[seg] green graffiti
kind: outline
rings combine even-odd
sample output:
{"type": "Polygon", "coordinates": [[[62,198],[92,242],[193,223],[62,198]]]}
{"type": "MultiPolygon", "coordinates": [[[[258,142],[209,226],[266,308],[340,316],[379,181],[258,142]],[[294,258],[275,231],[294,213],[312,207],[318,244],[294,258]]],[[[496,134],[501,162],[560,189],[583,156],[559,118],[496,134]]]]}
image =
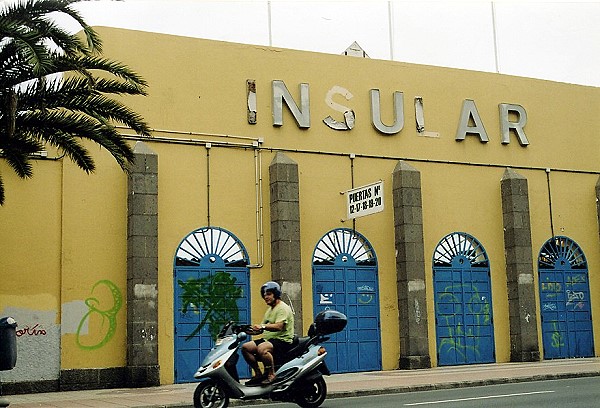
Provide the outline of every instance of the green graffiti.
{"type": "Polygon", "coordinates": [[[586,283],[587,281],[587,276],[584,274],[575,274],[573,275],[568,275],[566,278],[566,282],[569,283],[586,283]]]}
{"type": "Polygon", "coordinates": [[[203,315],[201,322],[198,325],[186,338],[187,341],[194,337],[204,326],[208,324],[208,330],[212,338],[216,338],[223,324],[231,320],[238,321],[239,317],[239,312],[237,304],[237,300],[242,297],[242,288],[235,285],[236,279],[228,273],[222,271],[218,271],[213,275],[197,279],[191,278],[186,281],[178,280],[178,284],[182,289],[181,299],[182,303],[181,313],[185,314],[189,311],[203,315]]]}
{"type": "Polygon", "coordinates": [[[89,297],[84,301],[88,308],[88,312],[83,317],[78,326],[76,334],[76,344],[81,348],[87,350],[95,350],[105,345],[115,334],[117,325],[116,320],[116,316],[122,305],[122,296],[120,290],[115,284],[108,280],[100,280],[91,288],[91,294],[93,294],[95,289],[100,285],[106,286],[111,292],[113,302],[110,308],[106,309],[99,308],[100,302],[96,297],[89,297]],[[102,327],[107,323],[106,335],[97,343],[92,345],[86,345],[81,343],[81,330],[90,317],[94,312],[102,316],[102,327]]]}
{"type": "Polygon", "coordinates": [[[553,323],[552,325],[553,327],[553,331],[551,335],[551,345],[552,347],[557,349],[565,346],[565,345],[562,334],[560,333],[559,328],[557,323],[553,323]]]}
{"type": "Polygon", "coordinates": [[[438,313],[438,319],[447,330],[448,335],[441,340],[439,344],[439,352],[444,353],[454,352],[466,361],[467,353],[471,352],[479,357],[480,353],[479,346],[481,334],[481,327],[486,326],[491,324],[491,316],[490,303],[485,297],[480,295],[476,287],[468,284],[455,284],[445,288],[443,292],[439,295],[436,306],[437,310],[441,309],[440,304],[452,304],[454,313],[438,313]],[[468,316],[472,318],[472,324],[469,324],[467,330],[462,322],[455,322],[456,316],[468,316]],[[465,311],[462,310],[462,303],[456,293],[463,295],[471,292],[471,297],[465,301],[465,311]],[[465,339],[470,339],[472,344],[466,344],[465,339]]]}

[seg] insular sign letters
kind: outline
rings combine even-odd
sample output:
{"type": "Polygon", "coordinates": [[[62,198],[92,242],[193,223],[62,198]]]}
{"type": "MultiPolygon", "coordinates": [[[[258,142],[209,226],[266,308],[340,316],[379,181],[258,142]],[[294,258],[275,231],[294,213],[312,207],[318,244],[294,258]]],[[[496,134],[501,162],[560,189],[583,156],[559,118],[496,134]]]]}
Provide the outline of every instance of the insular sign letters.
{"type": "MultiPolygon", "coordinates": [[[[273,126],[279,127],[284,125],[283,112],[285,105],[294,118],[298,127],[304,129],[311,128],[310,99],[310,88],[308,83],[302,83],[298,84],[299,102],[298,104],[282,80],[272,80],[272,108],[273,126]]],[[[379,89],[372,89],[369,91],[371,114],[371,122],[374,128],[381,134],[385,136],[395,135],[403,130],[405,124],[404,109],[404,94],[399,91],[395,91],[392,96],[394,119],[393,123],[389,124],[383,123],[381,116],[381,97],[379,89]]],[[[524,130],[527,123],[527,112],[520,104],[499,103],[499,112],[500,135],[502,144],[509,144],[511,133],[515,135],[521,146],[530,145],[524,130]]],[[[462,105],[455,140],[459,142],[464,141],[469,135],[478,137],[481,143],[487,143],[489,138],[474,100],[466,99],[462,105]]],[[[325,101],[332,109],[342,114],[344,121],[335,120],[331,115],[323,119],[323,123],[330,128],[337,131],[349,131],[353,129],[357,116],[352,109],[333,101],[333,95],[339,95],[348,101],[355,97],[350,91],[340,86],[334,86],[327,93],[325,101]]],[[[247,80],[248,107],[249,123],[253,124],[257,123],[256,89],[255,80],[247,80]]],[[[417,120],[417,128],[419,132],[424,131],[422,124],[417,120]]],[[[414,97],[420,102],[422,107],[422,97],[414,97]]]]}

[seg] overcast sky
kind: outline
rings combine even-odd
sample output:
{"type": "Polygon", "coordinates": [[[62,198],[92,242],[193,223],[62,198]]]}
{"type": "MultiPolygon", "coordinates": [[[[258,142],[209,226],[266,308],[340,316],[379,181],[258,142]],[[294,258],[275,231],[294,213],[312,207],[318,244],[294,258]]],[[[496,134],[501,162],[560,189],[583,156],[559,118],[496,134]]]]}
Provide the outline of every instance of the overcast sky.
{"type": "Polygon", "coordinates": [[[243,43],[339,54],[355,41],[373,58],[492,72],[600,87],[600,1],[563,2],[555,1],[417,1],[276,1],[128,0],[119,1],[97,0],[77,5],[89,24],[126,28],[243,43]]]}

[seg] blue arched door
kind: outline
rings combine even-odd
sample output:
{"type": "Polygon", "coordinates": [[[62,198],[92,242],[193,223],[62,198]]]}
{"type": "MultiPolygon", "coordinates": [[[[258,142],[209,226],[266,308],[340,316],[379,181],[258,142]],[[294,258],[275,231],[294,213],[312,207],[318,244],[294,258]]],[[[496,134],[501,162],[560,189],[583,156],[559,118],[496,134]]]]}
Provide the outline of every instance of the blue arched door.
{"type": "Polygon", "coordinates": [[[543,347],[545,359],[577,357],[594,357],[594,347],[590,297],[588,277],[588,268],[585,256],[579,245],[567,237],[558,236],[546,241],[541,250],[538,259],[543,347]]]}
{"type": "MultiPolygon", "coordinates": [[[[180,383],[195,381],[193,375],[202,361],[214,344],[215,339],[223,324],[231,320],[243,323],[250,323],[249,257],[242,243],[231,233],[221,228],[209,227],[195,230],[184,238],[177,249],[174,264],[174,274],[175,382],[180,383]]],[[[248,366],[240,359],[238,370],[241,376],[248,376],[248,366]]]]}
{"type": "Polygon", "coordinates": [[[345,330],[333,335],[325,345],[328,351],[326,362],[331,371],[336,373],[381,370],[380,318],[377,267],[377,261],[374,250],[364,236],[350,229],[335,229],[324,235],[316,245],[313,255],[313,302],[315,315],[322,310],[333,309],[344,313],[349,320],[345,330]]]}
{"type": "Polygon", "coordinates": [[[441,240],[435,250],[433,260],[437,353],[438,365],[454,365],[495,362],[495,353],[492,311],[492,301],[489,260],[483,246],[473,237],[465,233],[457,232],[448,235],[441,240]]]}

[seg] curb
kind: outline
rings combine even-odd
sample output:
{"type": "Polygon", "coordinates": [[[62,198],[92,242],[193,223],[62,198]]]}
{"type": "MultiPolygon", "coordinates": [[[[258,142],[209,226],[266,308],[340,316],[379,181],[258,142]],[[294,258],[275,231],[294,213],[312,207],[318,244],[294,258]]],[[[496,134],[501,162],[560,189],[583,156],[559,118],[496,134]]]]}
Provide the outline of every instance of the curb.
{"type": "Polygon", "coordinates": [[[429,384],[381,388],[370,390],[338,391],[327,395],[331,399],[335,398],[358,397],[375,395],[394,394],[399,394],[418,391],[427,391],[448,389],[455,388],[464,388],[503,384],[551,380],[600,376],[600,371],[594,372],[570,373],[547,374],[513,378],[508,377],[504,377],[482,380],[466,381],[450,382],[435,384],[429,384]]]}

